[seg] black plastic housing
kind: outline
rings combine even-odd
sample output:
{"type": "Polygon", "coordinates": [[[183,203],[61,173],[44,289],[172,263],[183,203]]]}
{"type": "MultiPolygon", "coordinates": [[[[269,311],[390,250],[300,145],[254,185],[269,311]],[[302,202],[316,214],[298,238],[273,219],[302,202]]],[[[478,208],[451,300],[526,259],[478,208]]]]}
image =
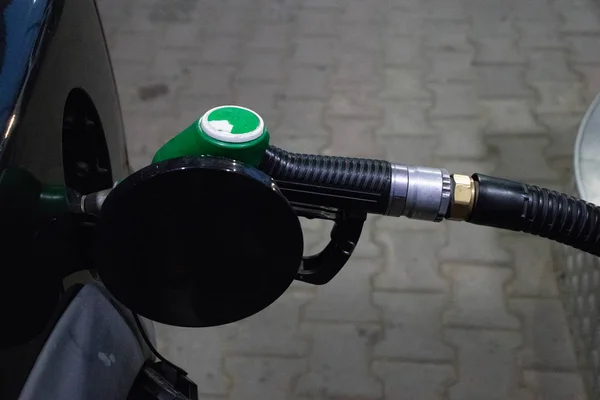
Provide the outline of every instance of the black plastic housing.
{"type": "Polygon", "coordinates": [[[294,205],[309,204],[349,211],[376,214],[386,214],[389,204],[389,197],[391,185],[391,165],[388,161],[291,153],[271,145],[266,151],[259,168],[273,178],[286,198],[294,205]]]}

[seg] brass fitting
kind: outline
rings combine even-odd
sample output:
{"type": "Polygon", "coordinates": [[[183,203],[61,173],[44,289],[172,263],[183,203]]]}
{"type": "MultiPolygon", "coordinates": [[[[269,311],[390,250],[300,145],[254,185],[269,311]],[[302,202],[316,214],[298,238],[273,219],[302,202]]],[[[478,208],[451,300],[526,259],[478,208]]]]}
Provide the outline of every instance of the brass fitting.
{"type": "Polygon", "coordinates": [[[448,219],[453,220],[464,221],[468,219],[474,205],[475,199],[475,183],[470,176],[458,174],[453,174],[451,177],[453,189],[450,205],[450,214],[448,219]]]}

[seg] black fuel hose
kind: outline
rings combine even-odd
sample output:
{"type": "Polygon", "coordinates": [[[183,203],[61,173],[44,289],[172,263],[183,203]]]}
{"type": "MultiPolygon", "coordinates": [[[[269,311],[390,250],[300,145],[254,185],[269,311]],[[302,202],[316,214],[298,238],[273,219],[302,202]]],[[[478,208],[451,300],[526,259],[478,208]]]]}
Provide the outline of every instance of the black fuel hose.
{"type": "MultiPolygon", "coordinates": [[[[600,208],[592,204],[565,194],[531,185],[474,173],[472,178],[475,183],[475,198],[468,222],[475,224],[528,233],[557,241],[600,257],[600,208]]],[[[390,202],[390,194],[394,184],[392,177],[392,164],[385,161],[291,153],[272,146],[267,149],[259,168],[271,176],[292,204],[310,204],[386,215],[390,202]]],[[[421,186],[417,191],[424,191],[427,186],[421,186]]]]}
{"type": "Polygon", "coordinates": [[[471,177],[476,183],[476,199],[468,222],[476,224],[529,233],[538,236],[551,239],[600,257],[600,208],[592,204],[565,194],[531,185],[492,177],[480,174],[476,174],[471,177]]]}

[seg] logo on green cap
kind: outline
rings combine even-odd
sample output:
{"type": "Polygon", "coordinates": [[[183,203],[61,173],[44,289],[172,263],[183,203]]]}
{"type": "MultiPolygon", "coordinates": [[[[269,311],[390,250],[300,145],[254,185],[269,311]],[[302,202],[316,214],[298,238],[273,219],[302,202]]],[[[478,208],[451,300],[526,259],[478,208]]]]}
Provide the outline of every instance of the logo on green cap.
{"type": "Polygon", "coordinates": [[[207,115],[207,121],[214,129],[232,134],[243,134],[253,132],[260,127],[261,123],[257,114],[247,109],[239,107],[229,107],[225,106],[214,110],[207,115]]]}

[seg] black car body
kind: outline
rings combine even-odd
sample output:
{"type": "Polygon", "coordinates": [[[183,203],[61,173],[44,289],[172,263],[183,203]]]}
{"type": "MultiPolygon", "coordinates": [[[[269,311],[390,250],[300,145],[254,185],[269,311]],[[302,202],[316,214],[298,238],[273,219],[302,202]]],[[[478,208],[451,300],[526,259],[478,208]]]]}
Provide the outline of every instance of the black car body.
{"type": "Polygon", "coordinates": [[[73,294],[64,291],[62,279],[72,271],[86,268],[91,262],[87,237],[91,234],[84,221],[67,213],[40,212],[41,197],[47,188],[66,188],[75,193],[84,194],[111,187],[114,182],[125,177],[129,171],[120,109],[110,61],[97,9],[93,0],[0,0],[0,249],[2,269],[0,289],[0,315],[2,327],[0,338],[0,398],[16,397],[57,316],[73,294]]]}

